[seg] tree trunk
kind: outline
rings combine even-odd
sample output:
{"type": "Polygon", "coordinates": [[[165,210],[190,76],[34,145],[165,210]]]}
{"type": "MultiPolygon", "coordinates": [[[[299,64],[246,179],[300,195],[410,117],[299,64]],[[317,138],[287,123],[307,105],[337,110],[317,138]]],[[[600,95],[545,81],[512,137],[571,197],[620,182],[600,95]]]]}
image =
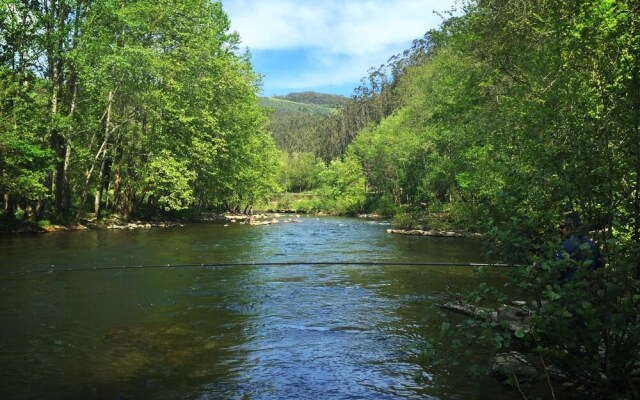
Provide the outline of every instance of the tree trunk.
{"type": "Polygon", "coordinates": [[[66,179],[65,174],[65,169],[66,147],[64,138],[56,128],[51,135],[51,146],[55,153],[58,159],[53,176],[51,190],[51,192],[54,196],[56,211],[60,214],[64,212],[64,188],[66,179]]]}
{"type": "Polygon", "coordinates": [[[68,213],[71,207],[71,194],[69,182],[68,177],[68,173],[71,161],[71,145],[67,140],[66,146],[62,172],[63,178],[60,183],[61,187],[60,199],[61,198],[59,211],[63,213],[68,213]]]}
{"type": "Polygon", "coordinates": [[[112,111],[113,92],[109,91],[107,111],[105,125],[105,139],[103,148],[102,153],[102,159],[100,168],[99,173],[94,205],[94,210],[96,218],[100,220],[100,213],[101,209],[102,197],[104,186],[105,168],[107,160],[108,143],[107,142],[109,138],[111,125],[112,111]]]}
{"type": "MultiPolygon", "coordinates": [[[[58,208],[58,212],[64,213],[68,213],[71,207],[71,194],[68,176],[71,160],[72,149],[70,140],[66,137],[64,145],[65,149],[64,154],[64,158],[58,179],[56,200],[56,204],[58,208]]],[[[77,104],[78,90],[78,76],[75,64],[70,64],[69,85],[71,92],[69,103],[69,110],[68,114],[69,120],[73,120],[77,104]]],[[[81,2],[78,2],[75,11],[73,40],[72,41],[72,49],[76,48],[79,36],[80,23],[82,18],[82,9],[81,2]]]]}
{"type": "Polygon", "coordinates": [[[4,200],[4,209],[2,214],[0,214],[0,222],[7,227],[11,227],[15,225],[16,221],[15,213],[16,207],[16,202],[10,195],[6,194],[3,196],[4,200]]]}
{"type": "Polygon", "coordinates": [[[105,163],[105,159],[103,159],[100,170],[98,178],[98,185],[95,196],[94,201],[94,211],[96,219],[100,219],[101,206],[103,189],[103,178],[104,180],[103,174],[105,163]]]}
{"type": "Polygon", "coordinates": [[[57,117],[60,113],[60,102],[63,90],[65,63],[65,24],[70,11],[64,1],[51,0],[50,2],[44,2],[45,15],[48,17],[46,25],[47,35],[46,50],[47,54],[49,79],[51,83],[50,107],[51,119],[51,125],[49,129],[49,144],[57,158],[57,162],[48,182],[49,192],[53,197],[57,213],[65,212],[66,195],[65,191],[66,174],[65,163],[69,149],[67,141],[57,125],[57,117]]]}
{"type": "Polygon", "coordinates": [[[16,208],[16,204],[14,199],[9,195],[5,193],[4,198],[4,212],[5,214],[13,216],[15,212],[16,208]]]}
{"type": "Polygon", "coordinates": [[[115,211],[121,209],[122,201],[122,193],[121,176],[119,168],[115,171],[114,182],[114,186],[113,193],[114,191],[113,200],[113,205],[112,207],[115,211]]]}
{"type": "Polygon", "coordinates": [[[110,124],[111,114],[113,98],[113,91],[109,91],[107,103],[107,109],[105,112],[107,120],[105,130],[105,136],[102,143],[97,152],[94,158],[93,164],[92,164],[90,169],[86,173],[86,177],[82,192],[80,198],[80,203],[76,218],[78,217],[84,208],[86,201],[89,184],[96,164],[99,159],[106,156],[106,150],[110,136],[112,132],[109,128],[110,124]]]}

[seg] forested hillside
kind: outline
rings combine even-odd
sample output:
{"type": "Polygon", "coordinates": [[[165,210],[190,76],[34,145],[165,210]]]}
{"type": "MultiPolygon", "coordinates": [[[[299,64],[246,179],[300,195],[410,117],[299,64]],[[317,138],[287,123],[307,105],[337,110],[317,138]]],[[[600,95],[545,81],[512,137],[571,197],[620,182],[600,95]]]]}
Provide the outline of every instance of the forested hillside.
{"type": "Polygon", "coordinates": [[[281,96],[275,96],[272,98],[277,99],[286,100],[299,103],[306,104],[324,105],[333,108],[344,103],[348,100],[345,96],[306,91],[308,92],[296,92],[281,96]]]}
{"type": "Polygon", "coordinates": [[[176,2],[156,1],[48,1],[40,2],[4,0],[0,3],[0,91],[0,193],[4,200],[4,219],[6,223],[31,217],[57,221],[82,217],[89,211],[99,218],[104,211],[125,217],[191,209],[245,209],[276,190],[277,152],[265,128],[266,119],[257,99],[258,78],[251,68],[247,56],[238,54],[239,37],[229,31],[229,21],[220,3],[198,0],[176,2]]]}
{"type": "MultiPolygon", "coordinates": [[[[391,57],[386,65],[370,70],[368,75],[354,91],[353,97],[348,98],[313,93],[289,94],[285,98],[332,105],[331,112],[323,113],[317,108],[277,99],[269,99],[270,104],[274,110],[271,116],[270,130],[281,152],[282,173],[280,183],[285,190],[297,192],[314,189],[321,198],[317,201],[300,201],[283,207],[303,211],[317,211],[353,214],[373,205],[365,204],[367,186],[358,161],[353,159],[346,160],[342,159],[349,145],[363,128],[379,123],[383,118],[394,112],[400,104],[400,97],[396,89],[398,79],[408,66],[416,65],[426,58],[430,42],[426,37],[414,41],[412,47],[401,54],[391,57]]],[[[389,214],[397,211],[389,201],[382,211],[389,214]]],[[[374,193],[373,199],[381,196],[374,193]]]]}
{"type": "Polygon", "coordinates": [[[294,117],[300,114],[326,115],[337,109],[335,104],[324,104],[304,103],[291,100],[287,100],[274,97],[270,98],[266,97],[260,97],[260,105],[264,108],[270,111],[270,115],[279,118],[287,118],[294,117]]]}
{"type": "MultiPolygon", "coordinates": [[[[313,127],[326,116],[337,111],[335,102],[315,103],[307,103],[294,100],[287,100],[288,97],[304,100],[304,97],[299,97],[294,94],[290,94],[286,96],[268,98],[264,97],[260,98],[260,104],[264,109],[268,111],[269,119],[268,129],[272,136],[278,148],[283,151],[289,153],[311,151],[314,142],[312,134],[313,127]]],[[[322,94],[315,93],[312,100],[319,98],[322,94]]]]}

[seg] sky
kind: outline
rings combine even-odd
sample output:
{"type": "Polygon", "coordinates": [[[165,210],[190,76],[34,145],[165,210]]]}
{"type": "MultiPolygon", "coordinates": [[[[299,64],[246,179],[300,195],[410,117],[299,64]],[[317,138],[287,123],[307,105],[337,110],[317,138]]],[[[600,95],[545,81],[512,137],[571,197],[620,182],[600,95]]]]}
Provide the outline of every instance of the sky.
{"type": "Polygon", "coordinates": [[[231,21],[231,30],[239,33],[242,40],[241,47],[250,49],[253,69],[263,76],[262,96],[285,95],[292,92],[312,91],[350,96],[359,84],[361,78],[366,77],[370,68],[376,68],[386,63],[389,58],[411,47],[412,40],[422,37],[428,30],[436,28],[443,22],[443,12],[451,10],[457,0],[220,0],[231,21]]]}

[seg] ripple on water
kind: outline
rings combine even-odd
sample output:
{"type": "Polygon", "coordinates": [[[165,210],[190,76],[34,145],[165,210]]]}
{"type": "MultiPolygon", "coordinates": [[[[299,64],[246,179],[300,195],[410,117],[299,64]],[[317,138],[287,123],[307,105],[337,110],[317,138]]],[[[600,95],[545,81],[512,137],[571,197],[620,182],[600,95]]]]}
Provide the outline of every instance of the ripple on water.
{"type": "Polygon", "coordinates": [[[477,261],[477,248],[458,244],[463,242],[391,236],[385,233],[385,222],[313,217],[301,219],[300,223],[260,227],[240,226],[221,227],[200,224],[179,229],[136,232],[83,233],[64,243],[56,243],[60,235],[12,240],[9,251],[0,252],[0,265],[19,265],[27,269],[40,265],[68,265],[72,253],[74,262],[93,266],[225,263],[301,262],[305,265],[221,266],[200,268],[111,271],[79,273],[57,273],[0,280],[1,293],[0,362],[5,369],[0,382],[1,398],[70,398],[337,399],[451,398],[474,399],[476,390],[485,390],[485,398],[501,398],[501,392],[487,379],[455,378],[457,371],[434,372],[419,362],[418,354],[422,338],[442,323],[434,307],[434,295],[450,283],[468,285],[476,279],[471,273],[403,266],[307,265],[311,262],[344,262],[448,260],[477,261]]]}

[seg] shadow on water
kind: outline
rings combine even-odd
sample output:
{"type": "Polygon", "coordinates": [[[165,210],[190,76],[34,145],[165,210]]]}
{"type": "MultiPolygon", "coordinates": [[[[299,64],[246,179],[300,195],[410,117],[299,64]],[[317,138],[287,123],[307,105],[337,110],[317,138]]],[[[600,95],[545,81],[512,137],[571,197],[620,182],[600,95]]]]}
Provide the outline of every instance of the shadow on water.
{"type": "Polygon", "coordinates": [[[0,272],[67,267],[96,267],[174,264],[295,263],[280,265],[108,270],[3,275],[0,284],[0,361],[3,366],[0,384],[1,398],[40,398],[187,399],[230,398],[270,399],[299,398],[366,399],[391,398],[510,398],[496,382],[486,377],[469,378],[463,370],[431,371],[420,363],[419,348],[423,338],[435,333],[442,321],[437,308],[440,293],[450,287],[476,286],[480,279],[467,267],[450,268],[391,265],[345,265],[340,262],[377,262],[479,261],[479,245],[473,241],[393,236],[385,233],[386,224],[352,219],[302,217],[298,223],[254,227],[246,226],[195,225],[174,229],[134,231],[96,231],[1,239],[0,272]],[[336,264],[309,265],[316,261],[336,264]]]}

